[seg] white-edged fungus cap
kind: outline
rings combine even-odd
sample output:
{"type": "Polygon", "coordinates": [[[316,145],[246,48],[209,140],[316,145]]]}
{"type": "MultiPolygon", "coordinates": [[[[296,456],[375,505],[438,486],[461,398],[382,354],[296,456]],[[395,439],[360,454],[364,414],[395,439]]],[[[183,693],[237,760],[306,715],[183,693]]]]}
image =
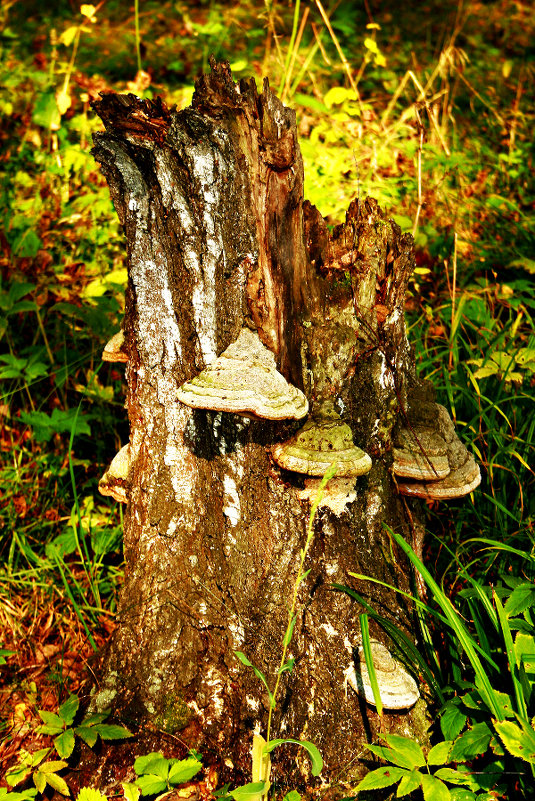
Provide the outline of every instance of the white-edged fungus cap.
{"type": "MultiPolygon", "coordinates": [[[[419,691],[415,680],[398,661],[394,659],[387,648],[377,640],[371,639],[370,643],[372,656],[381,700],[385,709],[407,709],[413,706],[419,698],[419,691]]],[[[345,673],[348,682],[353,689],[370,704],[376,706],[362,646],[359,646],[357,665],[352,664],[345,673]]]]}
{"type": "Polygon", "coordinates": [[[448,459],[448,444],[442,436],[434,430],[419,426],[412,429],[405,427],[399,429],[394,439],[393,458],[394,456],[393,471],[397,476],[424,481],[432,481],[444,478],[449,474],[451,469],[448,459]]]}
{"type": "Polygon", "coordinates": [[[288,470],[312,476],[323,476],[329,467],[336,463],[337,467],[336,478],[362,475],[370,471],[372,462],[370,456],[353,444],[351,428],[341,420],[332,403],[328,402],[323,406],[318,417],[311,417],[295,436],[284,442],[274,445],[271,450],[274,459],[278,465],[288,470]]]}
{"type": "Polygon", "coordinates": [[[123,350],[124,342],[124,333],[122,329],[112,337],[105,346],[102,355],[102,360],[109,362],[117,362],[126,363],[129,359],[128,354],[123,350]]]}
{"type": "Polygon", "coordinates": [[[252,415],[270,420],[301,419],[308,413],[308,401],[300,390],[289,383],[277,369],[274,354],[263,345],[257,333],[243,327],[237,340],[197,376],[184,383],[178,391],[178,400],[193,408],[252,415]]]}
{"type": "Polygon", "coordinates": [[[112,497],[116,500],[120,502],[126,503],[128,498],[128,475],[131,463],[130,446],[128,443],[116,454],[107,470],[102,477],[99,482],[98,488],[101,494],[112,497]]]}
{"type": "Polygon", "coordinates": [[[447,477],[439,481],[427,482],[410,481],[397,482],[399,492],[404,495],[432,500],[442,500],[453,499],[465,496],[477,488],[481,482],[481,476],[480,469],[473,457],[463,446],[465,453],[465,462],[459,467],[451,471],[447,477]]]}

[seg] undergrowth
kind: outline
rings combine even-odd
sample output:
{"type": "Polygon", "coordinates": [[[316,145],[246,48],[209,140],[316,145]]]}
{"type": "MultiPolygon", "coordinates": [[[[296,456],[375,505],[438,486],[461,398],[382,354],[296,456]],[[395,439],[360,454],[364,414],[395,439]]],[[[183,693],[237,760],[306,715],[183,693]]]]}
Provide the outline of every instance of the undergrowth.
{"type": "MultiPolygon", "coordinates": [[[[535,20],[528,2],[424,3],[400,11],[395,3],[370,4],[274,3],[139,3],[136,18],[126,4],[110,1],[104,6],[49,5],[11,0],[0,11],[0,102],[2,154],[0,161],[0,645],[8,653],[0,699],[3,738],[0,761],[8,765],[20,748],[34,742],[38,709],[52,711],[73,692],[84,694],[83,665],[111,633],[122,560],[120,506],[97,495],[97,482],[113,455],[128,438],[122,369],[100,362],[101,347],[121,325],[126,274],[122,240],[107,188],[91,155],[91,137],[100,124],[89,106],[102,90],[130,91],[183,107],[190,102],[194,78],[208,67],[208,56],[230,60],[235,78],[254,75],[260,89],[265,76],[297,114],[306,177],[305,194],[332,223],[339,221],[352,198],[372,194],[415,239],[417,264],[407,301],[410,340],[414,344],[419,374],[430,379],[483,468],[482,486],[469,501],[429,509],[425,560],[441,590],[464,614],[472,637],[487,630],[473,596],[475,581],[494,608],[492,636],[487,637],[489,656],[503,646],[504,626],[496,599],[509,599],[519,584],[533,582],[535,307],[532,290],[535,244],[533,157],[535,20]]],[[[460,695],[468,675],[454,638],[448,645],[453,672],[438,675],[436,687],[460,695]]]]}

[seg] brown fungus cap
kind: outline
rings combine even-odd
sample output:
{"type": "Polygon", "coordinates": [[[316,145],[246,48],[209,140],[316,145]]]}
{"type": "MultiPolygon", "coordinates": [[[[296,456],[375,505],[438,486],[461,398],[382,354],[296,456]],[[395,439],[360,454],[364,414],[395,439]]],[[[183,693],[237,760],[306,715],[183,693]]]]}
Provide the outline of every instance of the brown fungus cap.
{"type": "Polygon", "coordinates": [[[320,414],[309,419],[296,435],[285,442],[274,445],[271,451],[274,459],[278,465],[288,470],[312,476],[323,476],[329,467],[335,463],[337,466],[336,477],[358,476],[369,472],[371,468],[371,459],[364,451],[354,445],[350,427],[341,420],[332,403],[328,403],[320,410],[320,414]]]}
{"type": "Polygon", "coordinates": [[[127,444],[116,454],[107,470],[102,477],[99,482],[98,488],[101,494],[112,497],[116,500],[120,502],[126,503],[128,499],[128,475],[130,468],[130,445],[127,444]]]}
{"type": "Polygon", "coordinates": [[[481,481],[481,475],[479,467],[472,456],[463,446],[465,454],[465,460],[463,464],[450,472],[447,477],[439,481],[428,482],[406,481],[397,483],[399,492],[404,495],[432,500],[442,500],[453,499],[465,496],[477,488],[481,481]]]}
{"type": "MultiPolygon", "coordinates": [[[[388,709],[407,709],[413,706],[419,698],[419,692],[415,681],[399,662],[394,659],[386,647],[378,641],[371,639],[370,643],[372,656],[380,697],[384,707],[388,709]]],[[[346,672],[347,681],[354,690],[370,704],[376,705],[362,646],[359,647],[357,665],[351,665],[346,672]]]]}
{"type": "Polygon", "coordinates": [[[301,391],[287,382],[283,375],[277,371],[274,354],[262,344],[256,332],[243,327],[237,340],[233,343],[213,362],[198,375],[182,385],[178,392],[178,400],[192,408],[253,415],[270,420],[301,419],[308,413],[308,401],[301,391]]]}
{"type": "Polygon", "coordinates": [[[442,436],[438,432],[421,427],[411,429],[403,427],[398,430],[394,440],[393,457],[394,455],[393,470],[397,476],[425,481],[432,481],[441,479],[447,476],[451,470],[448,459],[448,445],[442,436]]]}
{"type": "Polygon", "coordinates": [[[112,337],[105,346],[102,355],[102,360],[109,362],[117,362],[126,363],[129,359],[128,354],[123,350],[124,342],[124,333],[122,329],[112,337]]]}
{"type": "Polygon", "coordinates": [[[431,500],[444,500],[458,498],[470,493],[480,484],[481,478],[479,467],[457,435],[453,422],[446,408],[433,402],[423,404],[425,423],[419,419],[412,428],[400,428],[394,438],[394,456],[393,473],[402,479],[396,482],[400,494],[431,500]]]}

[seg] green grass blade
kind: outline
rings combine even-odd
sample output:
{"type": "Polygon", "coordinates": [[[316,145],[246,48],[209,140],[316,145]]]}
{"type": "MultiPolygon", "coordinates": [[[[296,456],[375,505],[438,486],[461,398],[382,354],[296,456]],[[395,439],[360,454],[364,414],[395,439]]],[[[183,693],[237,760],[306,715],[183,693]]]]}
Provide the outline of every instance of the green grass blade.
{"type": "Polygon", "coordinates": [[[509,668],[516,698],[517,704],[517,711],[522,718],[527,719],[527,712],[523,689],[522,685],[519,679],[516,663],[514,645],[508,618],[498,594],[493,590],[493,599],[495,603],[504,641],[505,649],[508,658],[509,668]]]}
{"type": "Polygon", "coordinates": [[[483,699],[491,711],[498,720],[503,720],[503,715],[498,701],[494,696],[494,691],[477,653],[478,646],[463,623],[457,610],[432,577],[427,569],[408,544],[402,537],[387,526],[388,531],[412,563],[421,574],[424,580],[431,591],[436,602],[442,610],[450,627],[454,631],[470,662],[475,673],[479,691],[483,699]]]}
{"type": "Polygon", "coordinates": [[[380,717],[383,713],[383,707],[372,655],[369,631],[368,615],[364,613],[359,616],[361,626],[362,642],[364,657],[374,698],[375,706],[380,717]]]}

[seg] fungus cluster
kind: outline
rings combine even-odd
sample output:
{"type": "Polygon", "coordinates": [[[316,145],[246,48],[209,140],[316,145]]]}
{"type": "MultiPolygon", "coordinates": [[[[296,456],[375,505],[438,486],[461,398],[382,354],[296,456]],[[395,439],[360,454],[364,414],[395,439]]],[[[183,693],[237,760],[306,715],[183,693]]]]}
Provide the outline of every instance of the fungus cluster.
{"type": "Polygon", "coordinates": [[[471,492],[480,484],[481,478],[480,470],[473,457],[459,439],[455,431],[454,425],[445,407],[435,403],[427,403],[427,420],[418,422],[413,427],[400,427],[394,437],[394,455],[393,472],[398,478],[397,485],[401,494],[432,500],[451,499],[461,497],[471,492]]]}
{"type": "MultiPolygon", "coordinates": [[[[385,708],[394,710],[407,709],[413,706],[419,698],[419,691],[415,680],[391,654],[385,646],[373,638],[370,643],[372,658],[381,701],[385,708]]],[[[375,700],[368,669],[364,656],[364,651],[361,645],[358,650],[358,659],[346,670],[347,681],[354,691],[368,703],[375,706],[375,700]]]]}
{"type": "Polygon", "coordinates": [[[346,508],[347,504],[356,499],[355,486],[355,478],[369,472],[372,464],[369,455],[354,444],[350,427],[342,421],[332,402],[327,400],[310,418],[300,430],[287,441],[274,445],[271,450],[274,461],[282,468],[306,475],[304,490],[299,491],[298,497],[312,503],[316,497],[322,477],[332,465],[336,465],[336,477],[330,480],[324,490],[320,505],[330,508],[338,517],[346,508]]]}

